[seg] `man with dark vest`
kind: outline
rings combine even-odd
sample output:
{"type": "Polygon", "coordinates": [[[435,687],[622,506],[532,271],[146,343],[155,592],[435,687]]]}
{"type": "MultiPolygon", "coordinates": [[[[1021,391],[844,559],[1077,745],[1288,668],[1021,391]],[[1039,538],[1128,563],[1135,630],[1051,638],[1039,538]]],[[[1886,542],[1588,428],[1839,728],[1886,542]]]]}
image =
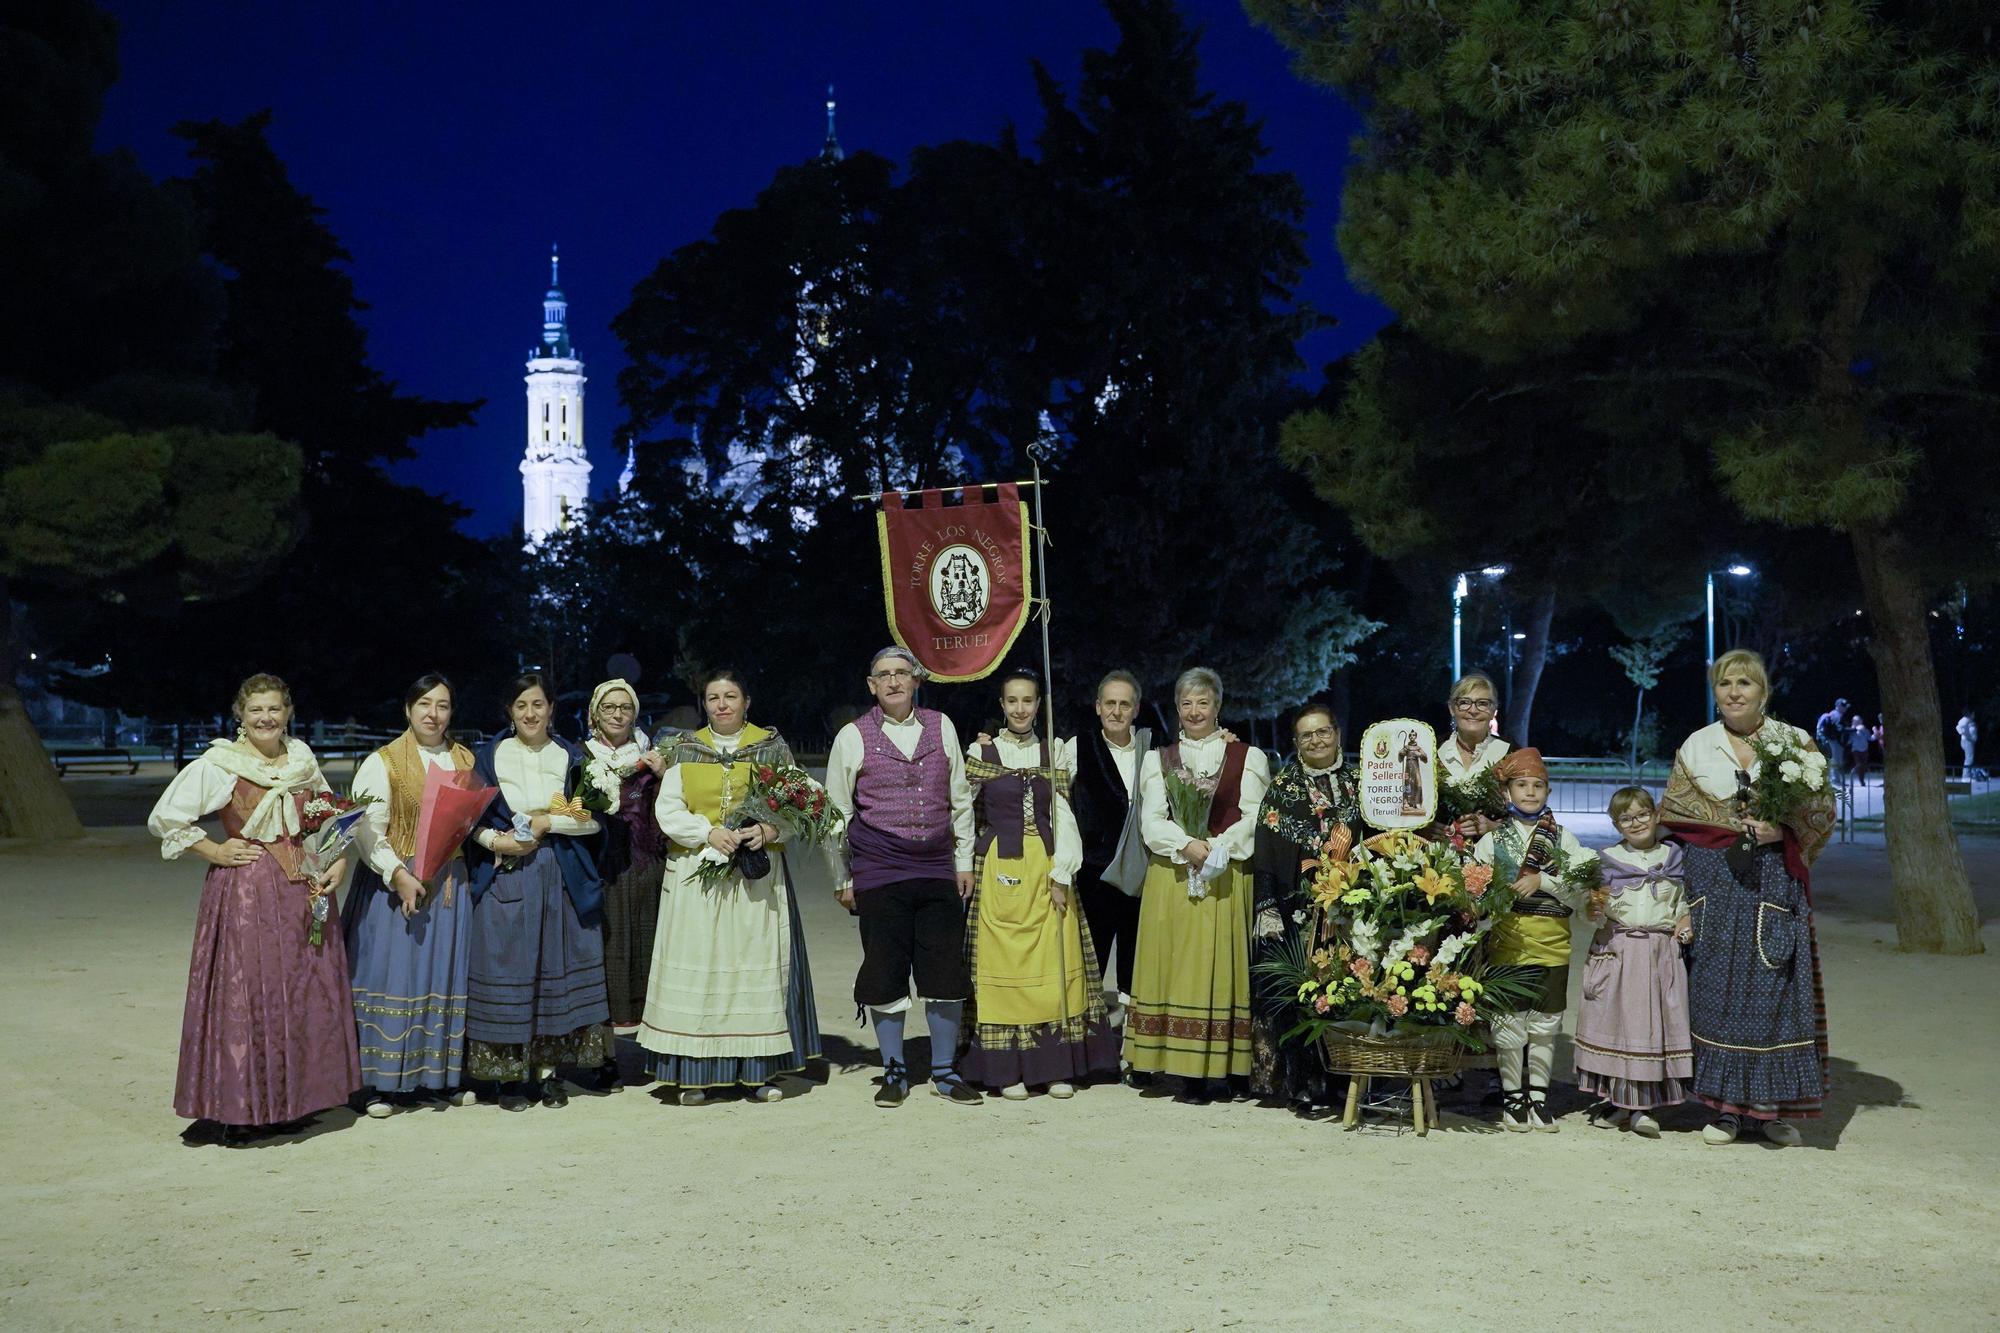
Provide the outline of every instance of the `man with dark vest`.
{"type": "Polygon", "coordinates": [[[1094,707],[1100,726],[1077,737],[1071,746],[1074,768],[1071,801],[1081,836],[1084,859],[1078,882],[1082,908],[1108,984],[1111,977],[1114,947],[1119,981],[1113,1021],[1121,1021],[1132,983],[1141,891],[1150,859],[1138,824],[1138,768],[1151,745],[1151,729],[1132,726],[1142,694],[1135,676],[1123,669],[1110,671],[1099,684],[1094,707]]]}
{"type": "Polygon", "coordinates": [[[865,680],[876,706],[840,730],[829,754],[825,787],[847,820],[844,857],[835,868],[840,902],[858,916],[864,955],[855,985],[856,1004],[869,1010],[884,1060],[884,1076],[875,1104],[890,1109],[905,1101],[911,1079],[904,1057],[904,1031],[912,981],[923,1000],[930,1037],[932,1090],[951,1104],[975,1105],[984,1099],[962,1081],[953,1066],[964,1001],[972,989],[964,954],[964,901],[973,891],[974,811],[961,748],[952,721],[933,710],[916,707],[916,694],[926,672],[907,649],[893,645],[875,654],[865,680]]]}

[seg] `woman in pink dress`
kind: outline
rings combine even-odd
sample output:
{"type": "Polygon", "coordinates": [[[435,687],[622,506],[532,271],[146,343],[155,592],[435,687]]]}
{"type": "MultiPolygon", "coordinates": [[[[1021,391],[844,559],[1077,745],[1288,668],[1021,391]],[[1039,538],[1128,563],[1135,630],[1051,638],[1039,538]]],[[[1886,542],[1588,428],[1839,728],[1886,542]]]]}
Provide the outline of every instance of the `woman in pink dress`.
{"type": "Polygon", "coordinates": [[[191,852],[210,864],[199,907],[185,1008],[175,1099],[176,1114],[198,1121],[188,1132],[189,1140],[240,1143],[261,1131],[286,1131],[316,1112],[344,1103],[361,1082],[343,935],[332,895],[347,867],[339,861],[315,881],[302,869],[302,809],[309,796],[329,788],[309,747],[286,734],[292,712],[288,688],[275,676],[259,673],[239,687],[233,709],[240,724],[236,740],[218,740],[174,778],[150,814],[148,826],[169,861],[191,852]],[[198,822],[219,812],[224,840],[212,840],[198,822]],[[311,937],[317,900],[326,906],[315,944],[311,937]]]}

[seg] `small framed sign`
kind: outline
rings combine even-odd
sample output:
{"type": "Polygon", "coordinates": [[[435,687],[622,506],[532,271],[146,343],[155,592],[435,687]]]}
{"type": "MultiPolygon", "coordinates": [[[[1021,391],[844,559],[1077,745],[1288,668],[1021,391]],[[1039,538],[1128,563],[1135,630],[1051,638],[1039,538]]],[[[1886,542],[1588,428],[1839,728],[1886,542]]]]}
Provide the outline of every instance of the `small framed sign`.
{"type": "Polygon", "coordinates": [[[1437,804],[1437,744],[1434,730],[1426,723],[1410,719],[1393,719],[1373,723],[1362,735],[1360,749],[1360,799],[1362,819],[1372,827],[1379,830],[1419,828],[1433,822],[1437,804]]]}

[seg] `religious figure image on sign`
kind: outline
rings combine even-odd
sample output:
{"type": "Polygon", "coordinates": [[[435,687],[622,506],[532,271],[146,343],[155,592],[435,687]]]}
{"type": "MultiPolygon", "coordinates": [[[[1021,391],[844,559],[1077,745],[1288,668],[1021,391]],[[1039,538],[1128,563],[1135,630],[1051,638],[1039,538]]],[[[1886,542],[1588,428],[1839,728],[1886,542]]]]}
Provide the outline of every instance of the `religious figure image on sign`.
{"type": "Polygon", "coordinates": [[[1391,719],[1373,724],[1363,734],[1360,749],[1360,789],[1362,818],[1372,827],[1383,830],[1417,828],[1430,823],[1437,807],[1436,734],[1425,722],[1408,719],[1391,719]]]}
{"type": "Polygon", "coordinates": [[[989,600],[990,575],[985,559],[971,546],[955,545],[944,549],[933,563],[931,571],[931,601],[939,617],[954,628],[968,628],[984,616],[989,600]]]}
{"type": "Polygon", "coordinates": [[[1429,757],[1417,739],[1415,732],[1406,732],[1403,746],[1398,753],[1404,765],[1403,806],[1402,813],[1406,816],[1428,814],[1424,801],[1425,779],[1429,757]]]}

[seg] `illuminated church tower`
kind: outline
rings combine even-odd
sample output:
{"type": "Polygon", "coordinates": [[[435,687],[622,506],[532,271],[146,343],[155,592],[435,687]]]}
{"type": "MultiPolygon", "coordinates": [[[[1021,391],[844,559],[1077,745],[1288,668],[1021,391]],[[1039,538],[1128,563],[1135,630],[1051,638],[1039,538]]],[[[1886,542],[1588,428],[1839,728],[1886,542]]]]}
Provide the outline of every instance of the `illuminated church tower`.
{"type": "Polygon", "coordinates": [[[537,549],[548,536],[581,515],[588,494],[591,466],[584,451],[583,400],[586,378],[570,337],[567,321],[567,304],[558,281],[558,258],[552,246],[550,287],[545,295],[542,339],[526,363],[528,426],[526,454],[519,467],[523,480],[524,504],[523,527],[528,549],[537,549]]]}

